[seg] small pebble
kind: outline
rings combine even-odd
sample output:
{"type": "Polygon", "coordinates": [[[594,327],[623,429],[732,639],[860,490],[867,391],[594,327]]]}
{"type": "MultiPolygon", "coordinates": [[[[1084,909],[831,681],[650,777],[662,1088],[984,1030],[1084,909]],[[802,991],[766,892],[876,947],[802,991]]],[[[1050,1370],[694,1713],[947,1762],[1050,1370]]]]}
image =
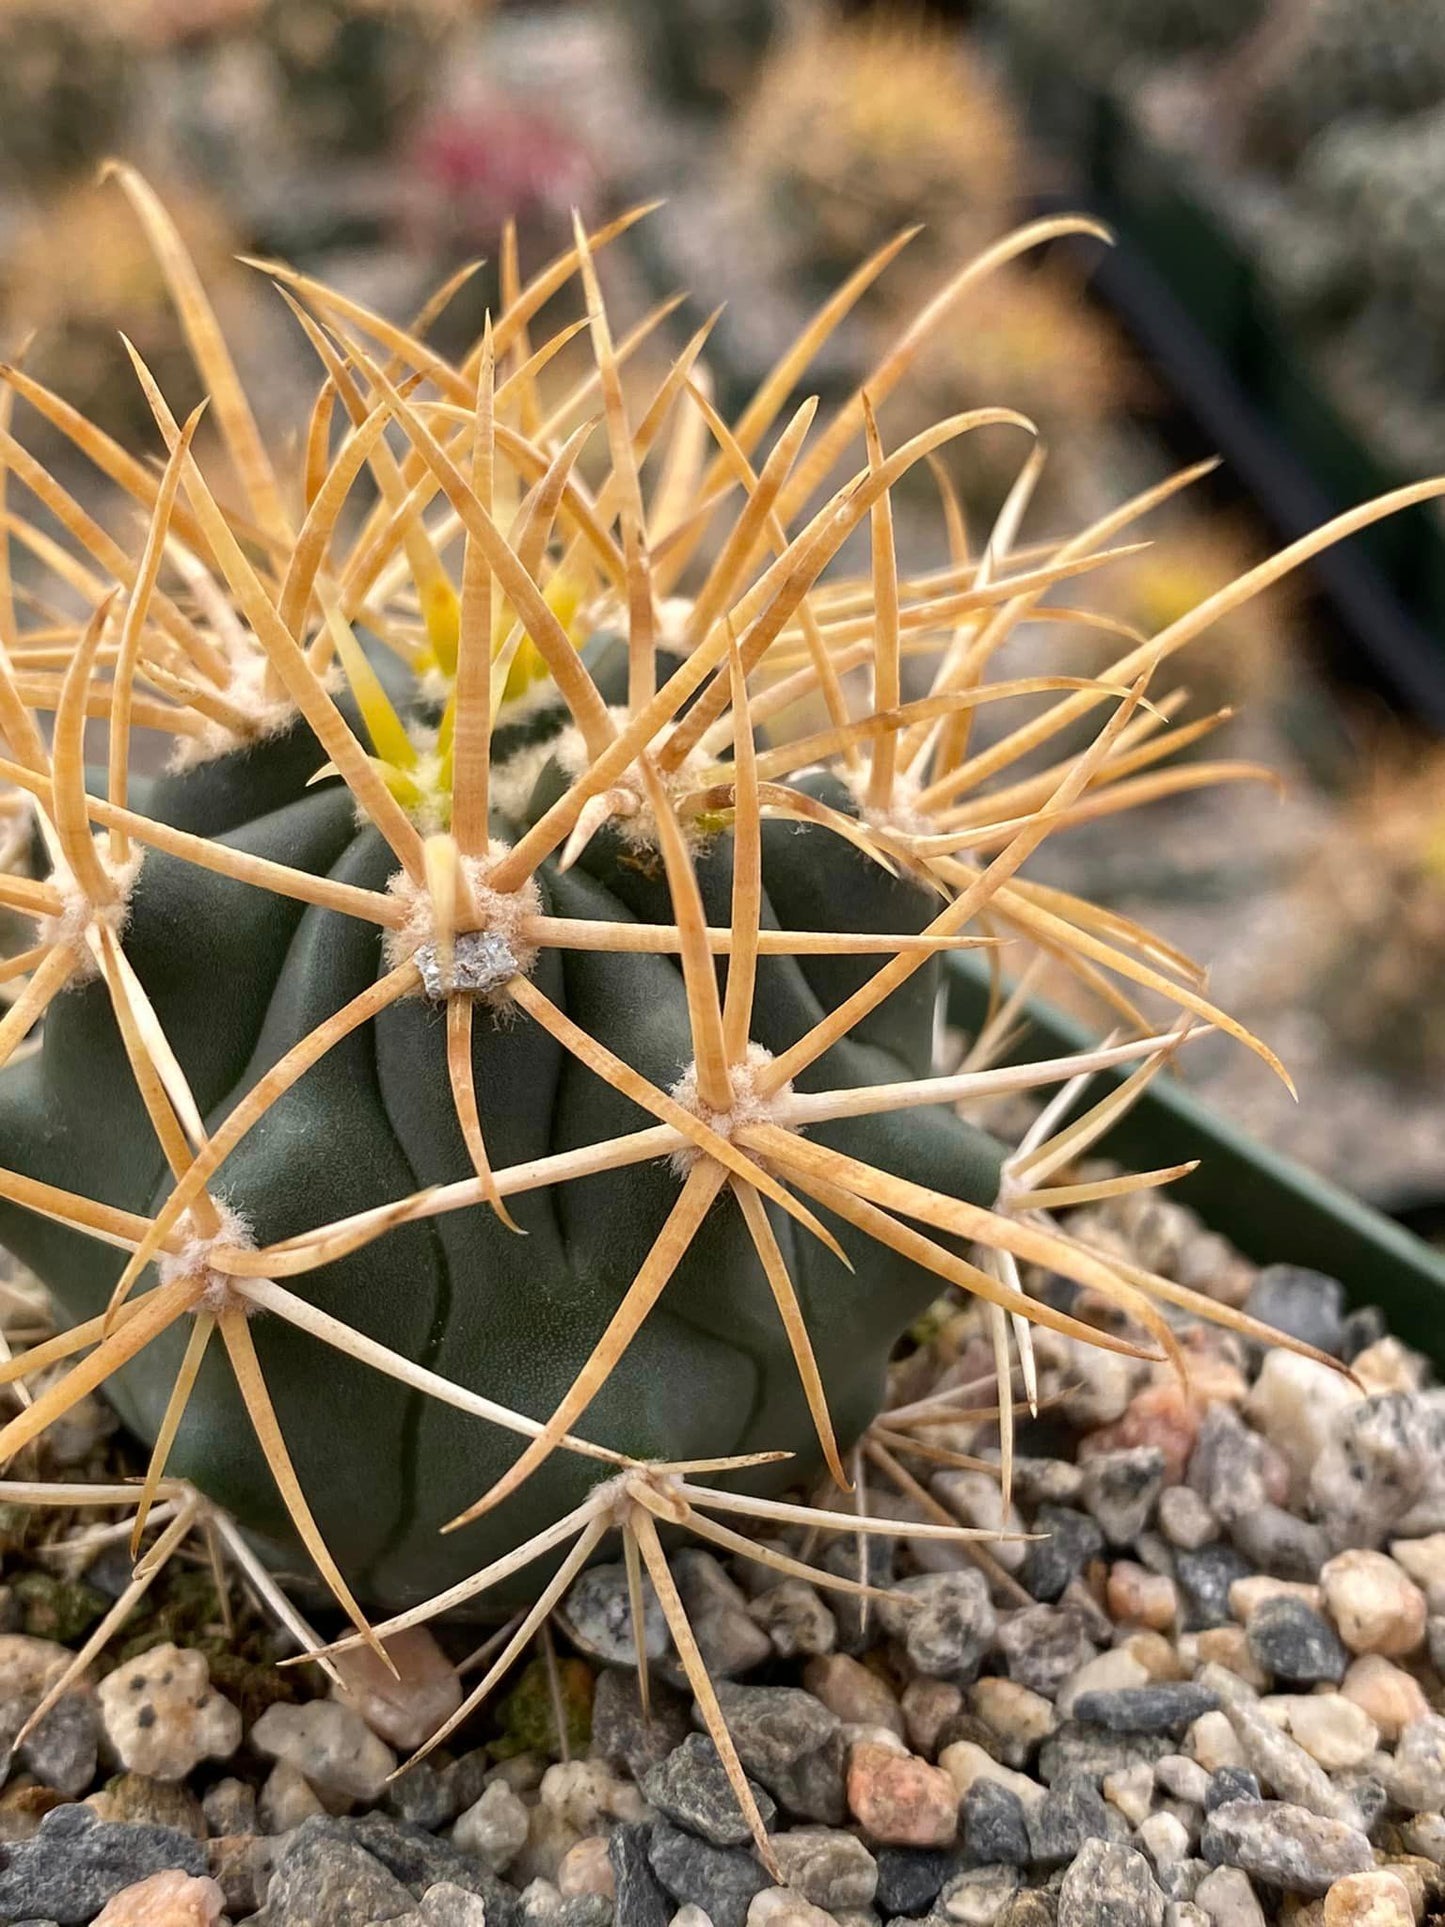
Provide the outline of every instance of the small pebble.
{"type": "Polygon", "coordinates": [[[963,1848],[968,1864],[976,1866],[997,1865],[1026,1866],[1032,1856],[1025,1806],[1016,1793],[1000,1781],[981,1777],[974,1782],[958,1806],[963,1848]]]}
{"type": "Polygon", "coordinates": [[[1019,1870],[1009,1866],[989,1866],[968,1870],[957,1875],[947,1883],[942,1892],[939,1905],[943,1918],[962,1927],[991,1927],[1000,1922],[1020,1883],[1019,1870]]]}
{"type": "Polygon", "coordinates": [[[1080,1442],[1080,1454],[1085,1457],[1093,1451],[1129,1450],[1142,1447],[1157,1448],[1164,1456],[1166,1482],[1173,1483],[1181,1480],[1197,1441],[1200,1415],[1193,1397],[1171,1374],[1169,1379],[1147,1386],[1133,1397],[1118,1420],[1080,1442]]]}
{"type": "MultiPolygon", "coordinates": [[[[1106,1774],[1101,1780],[1101,1790],[1105,1799],[1120,1810],[1133,1826],[1139,1826],[1152,1809],[1156,1769],[1146,1761],[1106,1774]]],[[[1200,1778],[1202,1784],[1206,1778],[1193,1762],[1185,1762],[1200,1778]]]]}
{"type": "Polygon", "coordinates": [[[1395,1561],[1426,1594],[1428,1608],[1431,1613],[1445,1612],[1445,1531],[1414,1539],[1395,1539],[1390,1546],[1390,1554],[1395,1561]]]}
{"type": "Polygon", "coordinates": [[[1179,1612],[1178,1588],[1171,1577],[1150,1572],[1142,1566],[1130,1561],[1118,1561],[1111,1567],[1106,1584],[1106,1601],[1109,1613],[1118,1622],[1137,1625],[1163,1632],[1175,1624],[1179,1612]]]}
{"type": "Polygon", "coordinates": [[[1108,1543],[1116,1547],[1132,1546],[1147,1526],[1165,1482],[1166,1459],[1159,1447],[1143,1445],[1129,1449],[1092,1454],[1083,1464],[1082,1504],[1100,1526],[1108,1543]]]}
{"type": "Polygon", "coordinates": [[[198,1877],[175,1871],[163,1871],[127,1887],[110,1899],[95,1919],[94,1927],[214,1927],[223,1914],[224,1895],[214,1879],[198,1877]]]}
{"type": "Polygon", "coordinates": [[[564,1855],[559,1865],[556,1885],[565,1900],[585,1895],[604,1895],[611,1899],[615,1893],[615,1878],[609,1854],[609,1843],[604,1835],[592,1835],[579,1840],[564,1855]]]}
{"type": "Polygon", "coordinates": [[[205,1654],[166,1643],[116,1668],[98,1687],[104,1732],[125,1768],[157,1780],[182,1780],[202,1759],[228,1759],[240,1744],[243,1728],[239,1711],[212,1687],[205,1654]]]}
{"type": "Polygon", "coordinates": [[[1173,1484],[1165,1487],[1159,1496],[1157,1513],[1160,1529],[1172,1545],[1188,1550],[1196,1550],[1219,1537],[1219,1524],[1203,1499],[1193,1488],[1183,1484],[1173,1484]]]}
{"type": "Polygon", "coordinates": [[[1167,1810],[1160,1810],[1147,1817],[1137,1828],[1137,1840],[1157,1869],[1173,1866],[1188,1856],[1190,1844],[1190,1830],[1177,1815],[1167,1810]]]}
{"type": "Polygon", "coordinates": [[[1259,1781],[1253,1772],[1242,1766],[1224,1766],[1217,1769],[1209,1778],[1202,1804],[1206,1812],[1212,1812],[1216,1807],[1242,1800],[1257,1801],[1262,1797],[1259,1781]]]}
{"type": "Polygon", "coordinates": [[[1279,1724],[1326,1770],[1331,1773],[1363,1765],[1377,1749],[1380,1737],[1378,1728],[1362,1709],[1339,1692],[1307,1695],[1278,1695],[1261,1700],[1260,1711],[1279,1724]]]}
{"type": "Polygon", "coordinates": [[[905,1580],[878,1604],[879,1619],[885,1630],[902,1642],[914,1671],[964,1685],[974,1678],[992,1643],[997,1623],[986,1580],[975,1567],[953,1572],[927,1573],[905,1580]]]}
{"type": "Polygon", "coordinates": [[[842,1909],[871,1907],[877,1888],[877,1863],[868,1848],[851,1833],[824,1827],[805,1827],[774,1834],[772,1844],[787,1885],[810,1901],[835,1913],[842,1909]]]}
{"type": "Polygon", "coordinates": [[[948,1772],[912,1755],[898,1756],[879,1744],[863,1744],[852,1747],[847,1776],[848,1807],[869,1839],[881,1844],[929,1848],[951,1846],[958,1828],[958,1794],[948,1772]]]}
{"type": "MultiPolygon", "coordinates": [[[[837,1927],[834,1916],[815,1906],[787,1888],[774,1887],[763,1890],[752,1898],[746,1914],[746,1927],[837,1927]]],[[[683,1910],[696,1913],[695,1909],[683,1910]]]]}
{"type": "Polygon", "coordinates": [[[1091,1837],[1085,1841],[1076,1859],[1066,1872],[1059,1889],[1058,1927],[1164,1927],[1165,1900],[1143,1855],[1126,1846],[1091,1837]]]}
{"type": "Polygon", "coordinates": [[[1059,1716],[1051,1700],[1012,1679],[987,1675],[969,1687],[969,1703],[973,1712],[998,1739],[997,1755],[1008,1766],[1023,1767],[1030,1755],[1057,1727],[1059,1716]]]}
{"type": "Polygon", "coordinates": [[[768,1636],[775,1653],[784,1658],[832,1653],[837,1637],[837,1622],[815,1587],[799,1579],[785,1579],[753,1600],[748,1608],[750,1615],[768,1636]]]}
{"type": "Polygon", "coordinates": [[[1424,1642],[1427,1614],[1426,1596],[1395,1560],[1381,1552],[1353,1547],[1340,1553],[1324,1565],[1320,1576],[1324,1602],[1346,1646],[1355,1654],[1374,1653],[1389,1658],[1404,1657],[1418,1650],[1424,1642]]]}
{"type": "Polygon", "coordinates": [[[940,1756],[939,1765],[951,1778],[960,1799],[964,1798],[978,1779],[994,1780],[1012,1792],[1027,1806],[1042,1801],[1045,1789],[1028,1776],[1003,1766],[982,1748],[971,1742],[963,1741],[946,1748],[940,1756]]]}
{"type": "Polygon", "coordinates": [[[1445,1809],[1445,1717],[1431,1714],[1410,1724],[1401,1732],[1390,1768],[1384,1777],[1391,1798],[1408,1812],[1421,1813],[1445,1809]]]}
{"type": "Polygon", "coordinates": [[[1368,1839],[1358,1829],[1284,1802],[1240,1802],[1217,1807],[1208,1817],[1201,1840],[1202,1856],[1213,1865],[1235,1865],[1253,1877],[1304,1895],[1323,1895],[1334,1881],[1345,1874],[1371,1870],[1375,1861],[1368,1839]]]}
{"type": "Polygon", "coordinates": [[[274,1835],[288,1834],[309,1818],[324,1813],[325,1807],[302,1773],[285,1760],[278,1760],[263,1784],[259,1796],[258,1807],[260,1824],[266,1833],[274,1835]]]}
{"type": "Polygon", "coordinates": [[[1195,1898],[1206,1914],[1212,1927],[1266,1927],[1265,1916],[1247,1875],[1237,1868],[1221,1866],[1207,1874],[1197,1888],[1195,1898]]]}
{"type": "Polygon", "coordinates": [[[999,1623],[997,1641],[1011,1679],[1050,1699],[1099,1649],[1084,1626],[1080,1615],[1044,1605],[1018,1610],[999,1623]]]}
{"type": "Polygon", "coordinates": [[[1326,1274],[1294,1264],[1277,1263],[1264,1267],[1256,1276],[1243,1308],[1253,1318],[1315,1349],[1338,1357],[1345,1337],[1345,1296],[1343,1284],[1326,1274]]]}
{"type": "Polygon", "coordinates": [[[1197,1762],[1182,1754],[1172,1754],[1163,1757],[1154,1765],[1153,1774],[1159,1785],[1169,1794],[1192,1805],[1203,1806],[1208,1792],[1209,1776],[1197,1762]]]}
{"type": "Polygon", "coordinates": [[[1333,1884],[1326,1895],[1323,1915],[1324,1927],[1414,1927],[1415,1915],[1406,1884],[1396,1875],[1385,1869],[1344,1876],[1333,1884]]]}
{"type": "Polygon", "coordinates": [[[771,1655],[772,1645],[766,1632],[750,1617],[747,1598],[712,1553],[689,1546],[671,1556],[671,1570],[704,1662],[714,1678],[731,1678],[759,1666],[771,1655]]]}
{"type": "Polygon", "coordinates": [[[1152,1683],[1108,1692],[1091,1692],[1078,1696],[1073,1714],[1082,1721],[1105,1727],[1112,1732],[1135,1734],[1182,1733],[1199,1718],[1219,1706],[1217,1695],[1203,1684],[1195,1682],[1152,1683]]]}
{"type": "Polygon", "coordinates": [[[318,1793],[365,1802],[376,1801],[397,1764],[396,1755],[352,1709],[335,1701],[315,1701],[295,1706],[278,1703],[268,1708],[251,1730],[250,1742],[259,1752],[294,1767],[318,1793]]]}
{"type": "MultiPolygon", "coordinates": [[[[909,1734],[905,1715],[891,1687],[878,1674],[854,1658],[841,1654],[810,1658],[803,1671],[803,1685],[845,1724],[886,1727],[902,1738],[909,1734]]],[[[947,1717],[957,1711],[962,1702],[959,1694],[951,1703],[947,1717]]]]}
{"type": "Polygon", "coordinates": [[[1224,1767],[1244,1765],[1244,1754],[1228,1717],[1223,1712],[1208,1712],[1194,1722],[1185,1737],[1186,1752],[1207,1772],[1213,1773],[1224,1767]]]}
{"type": "Polygon", "coordinates": [[[1045,1536],[1030,1543],[1020,1573],[1022,1584],[1037,1601],[1056,1602],[1069,1584],[1093,1560],[1103,1552],[1105,1541],[1101,1527],[1087,1514],[1070,1508],[1051,1505],[1038,1506],[1033,1523],[1034,1531],[1045,1536]]]}
{"type": "Polygon", "coordinates": [[[1056,1698],[1057,1710],[1064,1719],[1072,1718],[1075,1701],[1083,1694],[1120,1690],[1145,1685],[1149,1678],[1147,1670],[1132,1653],[1121,1647],[1114,1647],[1087,1660],[1060,1689],[1056,1698]]]}
{"type": "Polygon", "coordinates": [[[396,1673],[395,1678],[371,1648],[361,1644],[337,1656],[336,1663],[344,1685],[332,1693],[343,1704],[353,1709],[378,1736],[403,1755],[414,1751],[426,1742],[461,1704],[462,1690],[456,1671],[427,1627],[413,1627],[383,1642],[396,1673]]]}
{"type": "Polygon", "coordinates": [[[963,1691],[951,1682],[920,1677],[909,1681],[903,1692],[900,1704],[907,1739],[915,1751],[930,1758],[934,1756],[945,1728],[957,1717],[964,1703],[963,1691]]]}
{"type": "Polygon", "coordinates": [[[1245,1404],[1246,1414],[1290,1466],[1293,1492],[1301,1497],[1307,1492],[1310,1469],[1333,1435],[1340,1413],[1363,1398],[1360,1389],[1341,1373],[1315,1360],[1279,1348],[1266,1354],[1262,1368],[1245,1404]]]}
{"type": "Polygon", "coordinates": [[[1332,1626],[1300,1599],[1285,1595],[1263,1600],[1251,1614],[1247,1628],[1250,1647],[1261,1666],[1276,1677],[1298,1685],[1324,1682],[1335,1684],[1343,1679],[1350,1656],[1332,1626]]]}
{"type": "Polygon", "coordinates": [[[463,1851],[474,1856],[493,1873],[503,1873],[527,1842],[529,1827],[528,1810],[514,1790],[501,1779],[489,1783],[475,1803],[458,1817],[452,1835],[453,1843],[463,1851]]]}

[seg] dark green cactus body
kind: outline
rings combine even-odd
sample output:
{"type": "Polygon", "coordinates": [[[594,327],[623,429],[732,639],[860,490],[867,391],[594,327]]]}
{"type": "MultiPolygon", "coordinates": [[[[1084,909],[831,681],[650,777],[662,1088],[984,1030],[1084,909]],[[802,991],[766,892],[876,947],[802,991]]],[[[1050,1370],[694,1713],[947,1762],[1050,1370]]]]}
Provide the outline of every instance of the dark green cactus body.
{"type": "MultiPolygon", "coordinates": [[[[679,1176],[661,1161],[512,1199],[521,1238],[482,1206],[402,1227],[344,1260],[291,1282],[313,1302],[411,1359],[538,1419],[551,1413],[621,1299],[678,1193],[679,1176]]],[[[413,1602],[474,1570],[579,1501],[603,1469],[561,1452],[510,1502],[456,1535],[436,1529],[485,1490],[519,1452],[516,1437],[414,1394],[270,1318],[253,1325],[263,1367],[305,1490],[341,1567],[364,1597],[386,1606],[413,1602]]],[[[279,1056],[385,969],[375,926],[273,896],[151,850],[134,889],[125,945],[207,1118],[218,1121],[279,1056]]],[[[444,1012],[419,996],[394,1006],[325,1056],[242,1142],[213,1186],[267,1243],[434,1184],[471,1176],[446,1079],[444,1012]]],[[[777,1313],[736,1205],[722,1197],[633,1345],[578,1429],[597,1442],[666,1459],[791,1447],[798,1461],[754,1476],[775,1490],[817,1466],[813,1431],[777,1313]]],[[[162,1157],[139,1101],[102,985],[70,987],[47,1016],[41,1052],[0,1074],[0,1163],[132,1211],[154,1212],[169,1189],[162,1157]]],[[[261,746],[156,782],[138,803],[153,816],[283,862],[370,888],[384,888],[396,861],[338,782],[305,788],[324,753],[301,725],[261,746]]],[[[852,1272],[778,1211],[773,1218],[813,1336],[840,1439],[854,1438],[878,1407],[890,1346],[935,1294],[938,1281],[842,1224],[832,1225],[857,1269],[852,1272]]],[[[525,1018],[496,1023],[484,1012],[474,1026],[474,1076],[495,1169],[593,1142],[652,1122],[525,1018]]],[[[674,1085],[693,1057],[682,978],[674,958],[543,950],[534,981],[577,1022],[664,1089],[674,1085]]],[[[922,928],[935,906],[827,831],[777,822],[765,826],[766,921],[790,928],[902,931],[922,928]]],[[[171,1463],[235,1513],[280,1565],[302,1563],[219,1347],[209,1356],[171,1463]]],[[[992,1202],[1001,1147],[935,1107],[816,1128],[815,1137],[942,1192],[992,1202]]],[[[807,1075],[804,1085],[833,1088],[927,1073],[938,973],[933,961],[807,1075]]],[[[571,873],[539,872],[544,905],[565,916],[673,920],[661,866],[602,834],[571,873]]],[[[124,1255],[23,1209],[2,1206],[0,1237],[51,1286],[65,1313],[78,1320],[103,1308],[124,1255]]],[[[753,1037],[776,1053],[871,974],[882,958],[765,959],[760,966],[753,1037]]],[[[117,1404],[137,1433],[155,1436],[187,1333],[175,1328],[112,1382],[117,1404]]],[[[722,835],[698,860],[710,921],[728,922],[731,840],[722,835]]],[[[562,782],[548,767],[534,809],[562,782]]]]}

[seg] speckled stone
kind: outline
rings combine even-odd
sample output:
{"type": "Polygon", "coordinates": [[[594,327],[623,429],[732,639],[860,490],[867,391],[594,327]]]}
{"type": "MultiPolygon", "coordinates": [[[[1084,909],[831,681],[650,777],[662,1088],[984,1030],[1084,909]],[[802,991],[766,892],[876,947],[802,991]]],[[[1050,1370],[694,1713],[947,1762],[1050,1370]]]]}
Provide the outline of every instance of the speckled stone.
{"type": "Polygon", "coordinates": [[[1368,1839],[1357,1829],[1282,1802],[1233,1802],[1216,1809],[1208,1818],[1201,1840],[1202,1856],[1213,1865],[1231,1865],[1294,1894],[1323,1895],[1335,1880],[1348,1873],[1368,1871],[1375,1863],[1368,1839]]]}
{"type": "Polygon", "coordinates": [[[1282,1596],[1264,1601],[1251,1615],[1247,1628],[1250,1647],[1261,1666],[1276,1677],[1296,1684],[1337,1683],[1343,1679],[1350,1656],[1331,1624],[1298,1599],[1282,1596]]]}

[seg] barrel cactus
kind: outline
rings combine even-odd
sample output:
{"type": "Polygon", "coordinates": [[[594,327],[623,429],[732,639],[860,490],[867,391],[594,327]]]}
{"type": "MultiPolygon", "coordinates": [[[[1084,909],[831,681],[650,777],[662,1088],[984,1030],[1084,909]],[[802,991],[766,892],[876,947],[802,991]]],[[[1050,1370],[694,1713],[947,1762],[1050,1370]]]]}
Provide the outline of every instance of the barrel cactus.
{"type": "Polygon", "coordinates": [[[0,901],[37,919],[35,939],[4,969],[17,994],[0,1026],[0,1238],[50,1285],[66,1328],[3,1368],[35,1392],[0,1431],[7,1464],[99,1385],[153,1450],[135,1538],[163,1479],[184,1475],[282,1572],[320,1575],[368,1641],[447,1609],[529,1608],[472,1706],[613,1527],[650,1574],[744,1805],[762,1832],[668,1574],[661,1530],[741,1545],[728,1516],[888,1529],[777,1496],[822,1471],[846,1487],[849,1449],[878,1411],[890,1347],[946,1282],[988,1303],[1005,1384],[1032,1322],[1154,1357],[1174,1344],[1153,1299],[1190,1296],[1061,1233],[1048,1206],[1167,1177],[1051,1183],[1122,1099],[1057,1136],[1078,1071],[1133,1062],[1146,1080],[1192,1028],[1220,1027],[1273,1058],[1205,999],[1196,967],[1134,926],[1020,874],[1046,835],[1135,801],[1177,735],[1145,686],[1172,652],[1321,545],[1389,510],[1378,503],[1293,546],[1087,677],[986,681],[989,659],[1055,584],[1089,576],[1187,475],[1159,485],[1065,543],[1022,550],[1015,536],[1037,466],[1021,416],[978,408],[886,452],[876,415],[929,334],[991,269],[1082,222],[1039,221],[958,274],[821,432],[809,400],[774,432],[808,357],[848,304],[835,299],[732,429],[716,417],[698,373],[704,330],[640,402],[624,377],[646,323],[614,343],[593,258],[634,216],[587,237],[521,288],[461,362],[304,276],[273,269],[322,363],[322,385],[293,476],[273,465],[179,237],[143,181],[120,172],[175,291],[240,495],[223,509],[158,386],[135,357],[167,453],[163,467],[135,459],[19,369],[4,379],[146,513],[145,539],[124,548],[5,430],[0,458],[71,539],[51,556],[95,607],[75,632],[18,631],[7,593],[0,687],[5,779],[34,802],[36,874],[0,877],[0,901]],[[949,949],[1010,939],[1051,953],[1106,996],[1134,1033],[1081,1060],[988,1070],[1009,1005],[960,1073],[933,1075],[940,969],[949,949]],[[893,483],[950,439],[988,433],[1017,440],[1021,482],[976,560],[953,513],[954,560],[920,580],[899,577],[889,503],[893,483]],[[1018,1155],[958,1114],[960,1099],[1051,1084],[1066,1088],[1018,1155]],[[533,317],[576,274],[585,292],[591,365],[555,385],[577,324],[533,349],[533,317]],[[1037,1263],[1123,1314],[1087,1324],[1022,1288],[1037,1263]],[[1167,994],[1184,1026],[1150,1037],[1128,988],[1167,994]],[[855,528],[872,543],[866,581],[823,576],[855,528]],[[176,737],[164,772],[131,770],[133,731],[176,737]],[[88,716],[110,719],[107,767],[87,773],[81,749],[88,716]],[[1029,712],[983,747],[969,725],[994,704],[1029,712]],[[1058,763],[1037,754],[1091,714],[1103,727],[1058,763]],[[864,459],[832,493],[818,491],[857,438],[864,459]],[[927,693],[907,696],[904,673],[929,648],[927,693]],[[364,472],[375,492],[345,519],[364,472]]]}

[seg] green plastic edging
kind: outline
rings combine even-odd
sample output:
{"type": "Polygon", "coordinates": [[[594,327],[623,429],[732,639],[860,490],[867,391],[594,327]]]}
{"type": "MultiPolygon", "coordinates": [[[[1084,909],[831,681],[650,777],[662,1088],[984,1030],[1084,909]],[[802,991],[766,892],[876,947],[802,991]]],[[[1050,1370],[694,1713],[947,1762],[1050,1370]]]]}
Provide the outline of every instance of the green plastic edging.
{"type": "MultiPolygon", "coordinates": [[[[1445,1364],[1445,1257],[1381,1213],[1231,1125],[1170,1076],[1162,1073],[1099,1148],[1138,1168],[1157,1168],[1199,1158],[1199,1169],[1170,1188],[1170,1196],[1190,1205],[1204,1221],[1256,1263],[1288,1262],[1311,1267],[1341,1280],[1351,1303],[1380,1305],[1393,1334],[1445,1364]]],[[[1031,1028],[1011,1054],[1011,1061],[1026,1062],[1090,1047],[1095,1041],[1083,1026],[1048,1004],[1034,999],[1028,1007],[1031,1028]]],[[[949,1021],[966,1031],[976,1031],[986,1012],[989,992],[988,968],[975,957],[949,957],[949,1021]]],[[[1100,1075],[1122,1082],[1123,1071],[1100,1075]]]]}

